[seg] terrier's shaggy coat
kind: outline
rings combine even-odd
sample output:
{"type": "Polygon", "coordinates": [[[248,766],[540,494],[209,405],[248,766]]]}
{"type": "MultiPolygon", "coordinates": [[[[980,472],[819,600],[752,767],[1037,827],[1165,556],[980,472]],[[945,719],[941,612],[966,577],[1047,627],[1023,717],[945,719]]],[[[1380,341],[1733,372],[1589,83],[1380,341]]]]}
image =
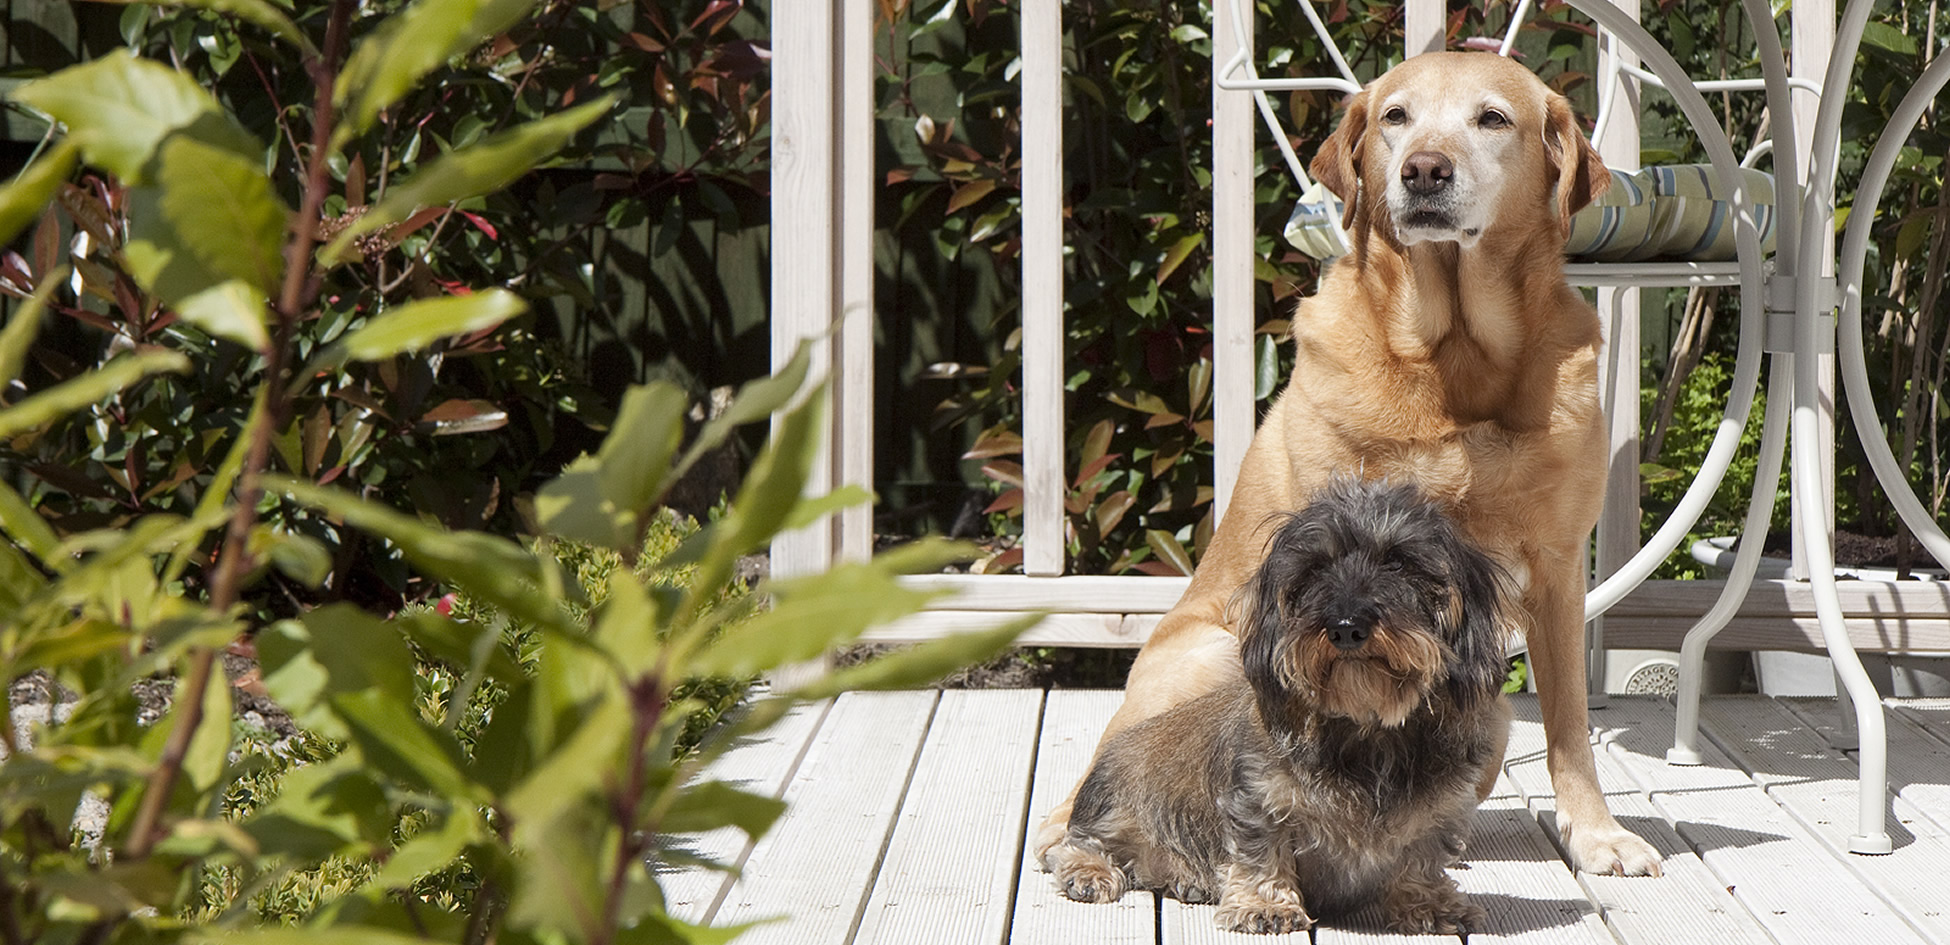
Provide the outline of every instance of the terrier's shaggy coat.
{"type": "Polygon", "coordinates": [[[1409,487],[1341,481],[1278,529],[1250,589],[1239,641],[1246,684],[1224,687],[1130,727],[1108,740],[1078,793],[1065,839],[1049,850],[1045,861],[1068,896],[1085,901],[1113,901],[1131,886],[1165,890],[1186,901],[1218,901],[1217,924],[1238,931],[1279,932],[1308,928],[1316,913],[1345,912],[1379,898],[1387,924],[1398,931],[1455,933],[1481,928],[1485,913],[1464,898],[1443,869],[1461,850],[1482,770],[1502,755],[1508,728],[1499,569],[1465,540],[1441,508],[1409,487]]]}

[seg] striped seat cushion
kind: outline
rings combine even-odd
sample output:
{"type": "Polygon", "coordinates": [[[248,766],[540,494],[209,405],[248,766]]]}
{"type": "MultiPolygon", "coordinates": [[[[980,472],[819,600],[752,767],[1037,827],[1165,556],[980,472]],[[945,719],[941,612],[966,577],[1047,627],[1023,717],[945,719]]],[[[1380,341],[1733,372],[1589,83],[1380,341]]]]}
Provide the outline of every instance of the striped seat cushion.
{"type": "MultiPolygon", "coordinates": [[[[1633,262],[1650,260],[1721,261],[1737,259],[1731,205],[1710,165],[1656,166],[1632,173],[1612,170],[1613,183],[1597,202],[1574,215],[1566,255],[1591,262],[1633,262]]],[[[1286,238],[1299,250],[1317,259],[1332,259],[1348,251],[1337,240],[1332,221],[1341,215],[1340,202],[1316,182],[1296,206],[1285,228],[1286,238]]],[[[1743,185],[1752,189],[1763,252],[1773,252],[1775,240],[1775,212],[1772,176],[1758,170],[1742,169],[1743,185]]]]}

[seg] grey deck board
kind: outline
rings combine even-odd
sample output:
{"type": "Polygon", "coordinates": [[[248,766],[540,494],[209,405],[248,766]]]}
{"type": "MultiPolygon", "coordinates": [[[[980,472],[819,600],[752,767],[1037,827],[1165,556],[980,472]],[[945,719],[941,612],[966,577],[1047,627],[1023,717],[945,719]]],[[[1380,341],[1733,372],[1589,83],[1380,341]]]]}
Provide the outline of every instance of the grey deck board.
{"type": "Polygon", "coordinates": [[[852,940],[937,701],[936,692],[848,693],[837,699],[784,795],[790,810],[753,848],[741,876],[712,920],[713,925],[735,925],[789,916],[789,921],[767,922],[739,937],[741,945],[772,943],[844,943],[852,940]]]}
{"type": "MultiPolygon", "coordinates": [[[[1089,904],[1070,901],[1055,888],[1052,878],[1023,850],[1010,942],[1016,945],[1069,945],[1086,942],[1107,945],[1151,945],[1157,941],[1157,901],[1152,892],[1132,891],[1114,904],[1089,904]]],[[[1085,774],[1101,732],[1123,699],[1120,691],[1050,691],[1047,697],[1025,833],[1031,837],[1044,817],[1085,774]]]]}
{"type": "Polygon", "coordinates": [[[988,692],[949,691],[943,694],[861,924],[855,943],[985,945],[1001,942],[1009,925],[1042,701],[1040,689],[988,692]]]}
{"type": "Polygon", "coordinates": [[[1839,941],[1915,943],[1928,941],[1893,911],[1876,890],[1714,744],[1701,745],[1706,764],[1695,767],[1667,766],[1661,755],[1671,743],[1673,711],[1664,700],[1614,697],[1600,738],[1661,810],[1735,896],[1778,942],[1823,945],[1839,941]]]}
{"type": "MultiPolygon", "coordinates": [[[[1576,880],[1619,940],[1627,943],[1711,942],[1717,945],[1765,945],[1774,941],[1758,921],[1739,904],[1716,875],[1665,818],[1615,757],[1616,746],[1594,752],[1601,784],[1614,817],[1654,846],[1664,856],[1661,878],[1576,874],[1576,880]]],[[[1544,733],[1534,697],[1524,696],[1514,700],[1517,714],[1505,760],[1506,772],[1557,849],[1561,844],[1557,832],[1553,789],[1546,765],[1544,733]]],[[[1599,732],[1618,723],[1611,710],[1591,713],[1599,732]]],[[[1663,737],[1670,738],[1670,724],[1666,726],[1663,737]]]]}
{"type": "MultiPolygon", "coordinates": [[[[1950,945],[1950,772],[1950,700],[1892,700],[1889,718],[1894,856],[1870,859],[1841,852],[1854,806],[1854,761],[1822,738],[1835,724],[1833,701],[1718,696],[1706,702],[1705,766],[1666,766],[1674,710],[1661,698],[1619,697],[1591,715],[1600,779],[1615,815],[1664,853],[1664,877],[1576,875],[1561,859],[1535,697],[1519,695],[1504,777],[1477,815],[1471,846],[1453,876],[1490,915],[1490,926],[1469,942],[1766,945],[1851,941],[1950,945]]],[[[739,942],[894,943],[1229,945],[1310,941],[1308,936],[1227,935],[1211,926],[1211,909],[1137,891],[1108,906],[1065,900],[1024,848],[1044,815],[1080,778],[1121,692],[1057,690],[850,694],[729,753],[708,772],[755,790],[781,791],[792,807],[766,838],[746,852],[739,836],[701,837],[686,849],[733,863],[745,852],[742,880],[677,873],[661,876],[674,912],[720,926],[783,915],[741,937],[739,942]]],[[[1310,939],[1320,945],[1403,945],[1454,938],[1392,935],[1372,911],[1331,918],[1310,939]]]]}

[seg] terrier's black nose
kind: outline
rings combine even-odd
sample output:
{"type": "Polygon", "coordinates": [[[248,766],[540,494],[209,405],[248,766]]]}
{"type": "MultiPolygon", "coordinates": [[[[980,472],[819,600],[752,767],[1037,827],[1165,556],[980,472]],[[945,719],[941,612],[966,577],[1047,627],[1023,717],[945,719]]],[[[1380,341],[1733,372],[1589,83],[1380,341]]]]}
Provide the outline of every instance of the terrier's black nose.
{"type": "Polygon", "coordinates": [[[1411,193],[1422,195],[1432,194],[1448,186],[1454,174],[1454,165],[1446,155],[1431,151],[1417,151],[1408,156],[1402,165],[1401,176],[1403,183],[1411,193]]]}
{"type": "Polygon", "coordinates": [[[1348,651],[1360,648],[1372,634],[1371,626],[1352,617],[1343,617],[1330,622],[1326,629],[1330,642],[1341,650],[1348,651]]]}

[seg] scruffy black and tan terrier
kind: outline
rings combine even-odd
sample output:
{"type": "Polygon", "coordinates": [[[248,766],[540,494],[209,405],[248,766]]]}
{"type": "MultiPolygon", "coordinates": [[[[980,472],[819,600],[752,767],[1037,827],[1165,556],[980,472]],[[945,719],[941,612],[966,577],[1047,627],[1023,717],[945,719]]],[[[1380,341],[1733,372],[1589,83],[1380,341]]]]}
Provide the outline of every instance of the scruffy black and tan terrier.
{"type": "Polygon", "coordinates": [[[1235,931],[1280,932],[1310,928],[1316,914],[1345,913],[1378,899],[1388,926],[1398,931],[1457,933],[1481,928],[1486,914],[1465,898],[1444,870],[1460,850],[1486,774],[1500,761],[1508,737],[1501,571],[1463,537],[1448,515],[1412,487],[1341,480],[1278,528],[1256,578],[1246,586],[1239,635],[1244,684],[1225,687],[1126,729],[1107,741],[1079,790],[1065,840],[1050,849],[1044,861],[1067,896],[1081,901],[1114,902],[1129,887],[1160,889],[1188,902],[1218,901],[1217,925],[1235,931]]]}

